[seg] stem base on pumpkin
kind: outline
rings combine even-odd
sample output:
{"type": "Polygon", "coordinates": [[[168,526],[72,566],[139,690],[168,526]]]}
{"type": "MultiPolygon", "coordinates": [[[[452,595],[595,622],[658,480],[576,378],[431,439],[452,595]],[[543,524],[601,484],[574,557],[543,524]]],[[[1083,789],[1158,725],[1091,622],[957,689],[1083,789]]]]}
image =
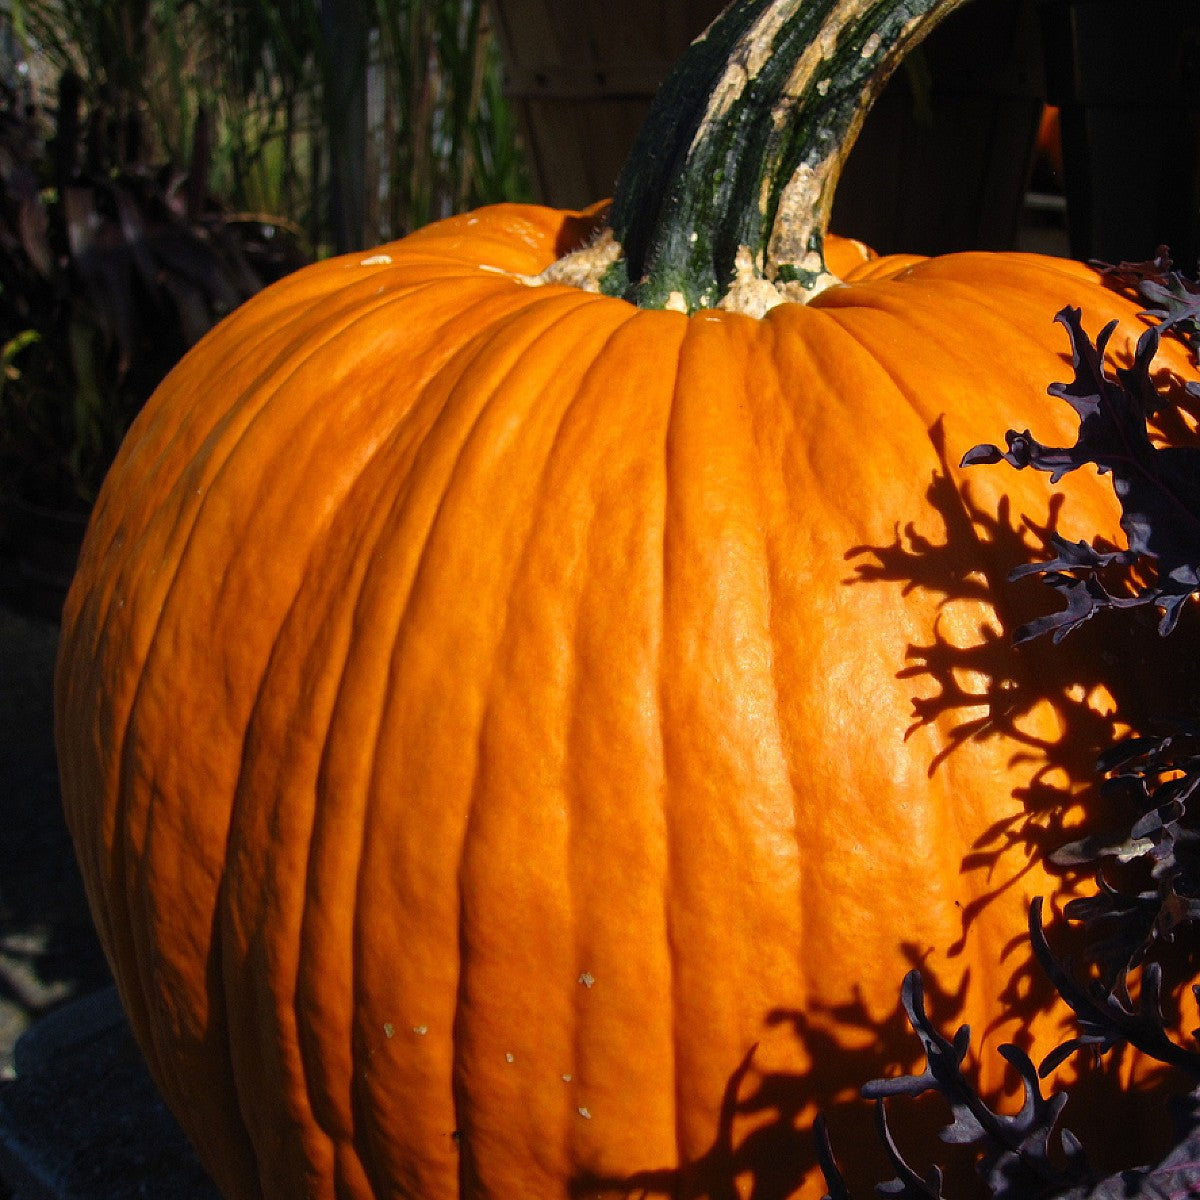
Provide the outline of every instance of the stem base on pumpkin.
{"type": "Polygon", "coordinates": [[[695,311],[706,308],[729,308],[758,315],[782,301],[804,302],[838,281],[826,268],[823,250],[834,191],[845,160],[872,102],[905,54],[963,0],[736,0],[690,48],[661,89],[618,184],[611,211],[611,236],[621,249],[599,278],[600,290],[646,307],[695,311]]]}

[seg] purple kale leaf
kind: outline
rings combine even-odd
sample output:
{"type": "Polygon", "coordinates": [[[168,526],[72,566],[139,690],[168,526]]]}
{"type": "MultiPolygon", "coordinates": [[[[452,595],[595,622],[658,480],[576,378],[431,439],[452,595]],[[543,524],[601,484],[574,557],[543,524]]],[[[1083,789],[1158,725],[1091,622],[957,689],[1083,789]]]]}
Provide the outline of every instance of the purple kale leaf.
{"type": "Polygon", "coordinates": [[[1179,1200],[1200,1195],[1200,1121],[1196,1120],[1195,1109],[1200,1102],[1200,1095],[1193,1093],[1186,1099],[1190,1112],[1181,1112],[1179,1124],[1182,1128],[1171,1151],[1157,1165],[1132,1168],[1104,1178],[1093,1186],[1085,1185],[1062,1194],[1057,1200],[1179,1200]]]}
{"type": "Polygon", "coordinates": [[[1019,568],[1013,576],[1038,573],[1066,599],[1066,608],[1030,623],[1017,633],[1018,642],[1049,632],[1056,641],[1100,611],[1150,605],[1160,609],[1160,630],[1165,634],[1174,629],[1185,601],[1200,588],[1200,450],[1187,446],[1156,447],[1146,425],[1166,402],[1156,390],[1149,372],[1164,328],[1154,325],[1141,336],[1132,366],[1106,371],[1103,357],[1117,322],[1106,325],[1094,344],[1083,329],[1079,309],[1066,307],[1056,316],[1071,340],[1074,380],[1050,386],[1049,393],[1070,403],[1080,421],[1076,444],[1065,447],[1044,446],[1028,432],[1006,432],[1006,450],[984,443],[964,455],[963,465],[1005,462],[1018,469],[1029,467],[1050,473],[1052,482],[1087,464],[1110,476],[1122,510],[1121,524],[1129,546],[1124,550],[1106,550],[1088,543],[1051,538],[1056,558],[1019,568]]]}
{"type": "Polygon", "coordinates": [[[1145,314],[1157,318],[1160,328],[1174,330],[1190,342],[1200,330],[1200,283],[1188,279],[1178,272],[1168,272],[1164,277],[1145,279],[1138,288],[1139,295],[1149,304],[1145,314]]]}
{"type": "Polygon", "coordinates": [[[1200,1126],[1181,1139],[1170,1153],[1156,1166],[1131,1170],[1105,1180],[1095,1188],[1085,1193],[1086,1200],[1130,1200],[1131,1196],[1143,1200],[1173,1200],[1200,1195],[1200,1126]]]}
{"type": "MultiPolygon", "coordinates": [[[[1055,1128],[1067,1098],[1064,1093],[1042,1096],[1037,1069],[1024,1051],[1012,1044],[999,1047],[1000,1054],[1016,1069],[1023,1083],[1024,1099],[1020,1110],[1012,1114],[997,1113],[982,1099],[962,1069],[970,1039],[969,1026],[963,1025],[950,1040],[938,1031],[926,1014],[922,976],[915,969],[905,977],[900,996],[909,1022],[923,1045],[927,1062],[922,1073],[872,1081],[862,1088],[863,1097],[877,1101],[877,1119],[880,1135],[897,1177],[876,1187],[876,1194],[908,1200],[942,1200],[942,1172],[934,1166],[923,1177],[906,1162],[887,1122],[886,1101],[898,1097],[914,1098],[931,1091],[938,1094],[948,1103],[952,1120],[939,1134],[945,1143],[975,1148],[978,1169],[996,1200],[1033,1200],[1060,1195],[1092,1178],[1078,1140],[1068,1131],[1055,1128]]],[[[849,1194],[835,1163],[823,1124],[817,1131],[821,1163],[829,1187],[828,1200],[849,1200],[849,1194]]]]}
{"type": "Polygon", "coordinates": [[[1200,1054],[1177,1043],[1169,1036],[1164,1026],[1161,1007],[1162,971],[1158,961],[1147,961],[1142,971],[1137,1002],[1133,1000],[1124,977],[1115,983],[1091,978],[1081,983],[1072,971],[1054,955],[1047,941],[1042,924],[1042,900],[1037,897],[1031,905],[1029,922],[1032,946],[1037,960],[1078,1020],[1079,1035],[1062,1044],[1041,1063],[1040,1074],[1046,1075],[1075,1051],[1087,1047],[1102,1053],[1120,1044],[1128,1043],[1150,1057],[1176,1068],[1200,1081],[1200,1054]]]}
{"type": "Polygon", "coordinates": [[[1086,925],[1093,936],[1090,952],[1100,981],[1113,990],[1151,954],[1200,922],[1200,830],[1196,826],[1196,797],[1200,787],[1200,723],[1184,721],[1172,723],[1164,732],[1125,738],[1102,755],[1097,767],[1104,776],[1099,792],[1116,810],[1128,812],[1126,829],[1108,836],[1095,834],[1064,846],[1050,856],[1053,863],[1066,868],[1091,867],[1099,883],[1096,894],[1071,900],[1064,911],[1068,919],[1086,925]],[[1121,884],[1113,885],[1105,875],[1108,867],[1120,870],[1121,884]]]}
{"type": "MultiPolygon", "coordinates": [[[[1113,287],[1134,294],[1146,302],[1147,307],[1142,315],[1155,319],[1163,330],[1172,332],[1187,344],[1200,363],[1200,282],[1189,279],[1181,273],[1173,270],[1168,247],[1159,246],[1154,258],[1143,262],[1125,262],[1115,265],[1093,263],[1113,287]]],[[[1200,396],[1200,383],[1190,382],[1185,386],[1191,394],[1200,396]]]]}
{"type": "MultiPolygon", "coordinates": [[[[927,1053],[922,1073],[868,1083],[862,1095],[876,1100],[878,1131],[897,1176],[875,1192],[905,1200],[943,1200],[943,1173],[934,1166],[923,1177],[906,1162],[889,1126],[886,1101],[936,1092],[948,1103],[952,1119],[941,1135],[946,1142],[970,1147],[994,1200],[1056,1196],[1060,1200],[1157,1200],[1200,1193],[1200,1088],[1177,1104],[1175,1149],[1161,1162],[1094,1181],[1076,1138],[1056,1126],[1066,1095],[1042,1096],[1040,1080],[1077,1050],[1099,1055],[1125,1043],[1199,1081],[1200,1053],[1176,1041],[1165,1028],[1162,1009],[1163,971],[1156,954],[1200,919],[1200,831],[1189,809],[1200,787],[1200,722],[1176,721],[1163,733],[1128,737],[1100,757],[1101,792],[1130,814],[1124,831],[1079,839],[1050,856],[1057,867],[1094,869],[1098,892],[1069,902],[1064,915],[1088,934],[1068,964],[1053,955],[1042,928],[1040,899],[1030,906],[1030,935],[1036,958],[1076,1017],[1079,1033],[1048,1055],[1037,1070],[1024,1052],[1012,1045],[999,1048],[1023,1080],[1024,1102],[1016,1114],[995,1113],[977,1094],[962,1070],[970,1042],[966,1025],[948,1040],[927,1019],[920,974],[912,971],[902,986],[902,1004],[927,1053]]],[[[1154,445],[1147,427],[1168,402],[1154,388],[1150,368],[1164,332],[1183,339],[1200,355],[1200,287],[1173,273],[1164,248],[1154,261],[1109,269],[1114,284],[1136,290],[1159,323],[1145,331],[1129,368],[1105,370],[1105,353],[1116,322],[1091,343],[1076,308],[1058,313],[1072,344],[1074,379],[1049,391],[1072,405],[1080,424],[1074,446],[1044,446],[1027,431],[1006,433],[1006,448],[976,446],[962,464],[999,463],[1049,472],[1053,482],[1084,465],[1110,476],[1121,507],[1125,550],[1050,536],[1053,559],[1017,568],[1013,577],[1038,574],[1066,600],[1065,607],[1018,630],[1017,642],[1050,633],[1056,641],[1101,611],[1154,605],[1163,635],[1174,630],[1186,601],[1200,589],[1200,448],[1154,445]]],[[[814,1127],[829,1200],[853,1200],[838,1169],[824,1124],[814,1127]]]]}

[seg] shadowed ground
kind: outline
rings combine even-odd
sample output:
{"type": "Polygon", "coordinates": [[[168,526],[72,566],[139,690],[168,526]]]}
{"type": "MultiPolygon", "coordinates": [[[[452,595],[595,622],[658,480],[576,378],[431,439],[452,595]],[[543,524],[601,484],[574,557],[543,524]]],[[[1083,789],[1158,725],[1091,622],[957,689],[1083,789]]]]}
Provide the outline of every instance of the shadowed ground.
{"type": "Polygon", "coordinates": [[[151,1083],[111,990],[109,973],[93,929],[61,809],[52,734],[52,675],[58,635],[56,623],[17,613],[5,603],[4,580],[0,583],[0,1200],[125,1200],[152,1195],[157,1200],[216,1200],[216,1196],[151,1083]]]}

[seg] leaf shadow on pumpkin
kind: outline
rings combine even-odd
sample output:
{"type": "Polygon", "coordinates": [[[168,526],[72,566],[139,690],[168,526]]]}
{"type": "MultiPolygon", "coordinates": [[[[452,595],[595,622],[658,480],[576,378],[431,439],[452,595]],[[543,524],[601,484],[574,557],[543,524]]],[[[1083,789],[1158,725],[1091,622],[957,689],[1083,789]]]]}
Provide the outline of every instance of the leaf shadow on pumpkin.
{"type": "MultiPolygon", "coordinates": [[[[875,1195],[874,1186],[895,1176],[879,1139],[873,1107],[845,1087],[846,1078],[879,1078],[881,1059],[888,1061],[887,1077],[919,1072],[924,1062],[923,1050],[899,1003],[883,1022],[871,1019],[861,999],[823,1011],[777,1011],[767,1014],[767,1027],[788,1027],[815,1063],[807,1072],[765,1069],[757,1061],[759,1047],[752,1047],[731,1075],[722,1098],[716,1135],[708,1151],[683,1167],[642,1170],[624,1177],[582,1176],[573,1181],[570,1193],[581,1200],[615,1196],[680,1200],[787,1200],[814,1176],[820,1162],[812,1122],[814,1111],[824,1116],[841,1171],[856,1200],[875,1195]]],[[[946,1196],[961,1200],[984,1200],[992,1194],[978,1175],[972,1147],[947,1145],[938,1135],[951,1121],[950,1109],[942,1098],[931,1094],[888,1104],[889,1123],[905,1159],[919,1173],[936,1163],[943,1172],[946,1196]]],[[[1116,1059],[1072,1084],[1062,1124],[1081,1136],[1098,1174],[1128,1167],[1111,1132],[1145,1124],[1147,1096],[1115,1087],[1116,1059]]],[[[934,977],[925,973],[927,1010],[934,1025],[950,1036],[957,1027],[968,981],[964,979],[956,994],[940,990],[934,977]]],[[[926,968],[928,954],[907,943],[902,952],[912,967],[926,968]]],[[[1147,1161],[1170,1148],[1168,1124],[1162,1121],[1162,1144],[1151,1149],[1147,1161]]],[[[1020,1106],[1015,1093],[995,1103],[999,1110],[1013,1112],[1020,1106]]],[[[969,1078],[981,1055],[972,1042],[965,1067],[969,1078]]],[[[997,1055],[994,1043],[981,1053],[997,1055]]]]}
{"type": "MultiPolygon", "coordinates": [[[[1124,614],[1119,621],[1093,621],[1056,646],[1047,639],[1014,648],[1013,635],[1021,625],[1056,605],[1054,593],[1034,579],[1009,580],[1013,567],[1044,557],[1064,499],[1052,493],[1045,526],[1015,515],[1007,496],[990,512],[977,501],[951,454],[940,421],[928,432],[938,460],[925,497],[944,534],[936,539],[898,525],[891,545],[854,547],[845,555],[855,570],[847,586],[898,582],[905,595],[917,588],[949,602],[969,599],[995,606],[996,622],[979,628],[973,645],[954,645],[936,625],[929,643],[911,646],[897,676],[925,684],[914,700],[911,731],[936,720],[948,734],[947,746],[928,769],[932,777],[961,746],[1000,735],[1014,745],[1013,766],[1028,765],[1028,782],[1013,795],[1021,802],[1012,814],[981,830],[961,868],[987,877],[990,888],[961,907],[962,937],[951,947],[903,947],[910,965],[922,970],[932,1022],[949,1037],[960,1023],[965,990],[949,995],[925,969],[931,951],[959,954],[973,922],[1001,890],[1015,886],[1033,864],[1081,833],[1064,819],[1074,791],[1095,783],[1096,756],[1115,741],[1125,723],[1136,727],[1162,711],[1200,704],[1200,696],[1147,688],[1145,682],[1178,678],[1178,648],[1158,637],[1153,613],[1124,614]],[[1025,717],[1048,702],[1058,715],[1054,737],[1034,733],[1025,717]],[[1000,862],[1030,864],[1001,875],[1000,862]],[[1117,662],[1136,663],[1136,671],[1114,670],[1117,662]],[[1095,703],[1107,690],[1111,704],[1095,703]]],[[[896,977],[896,1007],[882,1022],[858,999],[830,1009],[767,1013],[763,1031],[789,1029],[813,1067],[803,1073],[765,1068],[752,1050],[729,1077],[714,1143],[704,1155],[685,1166],[640,1172],[623,1179],[579,1178],[573,1195],[711,1197],[715,1200],[785,1200],[818,1165],[811,1117],[822,1112],[854,1195],[870,1196],[875,1184],[894,1176],[879,1141],[871,1108],[845,1080],[866,1084],[888,1063],[887,1075],[919,1069],[922,1049],[899,1003],[900,976],[896,977]]],[[[1121,1067],[1119,1052],[1085,1070],[1072,1085],[1063,1123],[1080,1136],[1101,1172],[1130,1166],[1112,1129],[1153,1128],[1173,1087],[1166,1076],[1146,1090],[1121,1089],[1113,1082],[1121,1067]]],[[[889,1105],[903,1153],[918,1171],[935,1162],[946,1168],[946,1195],[962,1198],[989,1194],[975,1174],[971,1149],[943,1145],[936,1132],[948,1122],[948,1109],[938,1097],[889,1105]]],[[[1024,1020],[1047,1005],[1053,993],[1022,931],[992,949],[1004,987],[995,1017],[985,1029],[975,1029],[968,1064],[996,1054],[994,1028],[1015,1015],[1020,1025],[1005,1034],[1028,1051],[1024,1020]]],[[[1113,817],[1090,799],[1083,828],[1108,828],[1113,817]]],[[[1075,932],[1057,920],[1051,930],[1057,948],[1070,949],[1075,932]]],[[[1169,1123],[1163,1119],[1161,1152],[1169,1146],[1169,1123]]],[[[999,1105],[1018,1106],[1015,1092],[999,1105]]],[[[1063,1041],[1075,1031],[1064,1019],[1063,1041]]]]}
{"type": "MultiPolygon", "coordinates": [[[[1028,767],[1028,782],[1014,793],[1022,809],[981,831],[963,869],[985,868],[1016,847],[1029,857],[1046,855],[1080,833],[1062,822],[1073,791],[1096,783],[1096,757],[1119,737],[1124,727],[1139,728],[1173,711],[1193,711],[1200,703],[1200,691],[1190,679],[1176,686],[1179,646],[1157,635],[1156,614],[1147,611],[1124,613],[1117,620],[1096,619],[1055,646],[1048,637],[1017,647],[1012,639],[1019,627],[1057,605],[1056,594],[1035,578],[1011,580],[1008,573],[1021,564],[1050,557],[1048,545],[1064,500],[1061,493],[1052,494],[1046,525],[1014,517],[1008,496],[1002,497],[994,515],[975,500],[969,482],[957,480],[940,422],[929,433],[940,463],[925,494],[929,508],[941,519],[945,536],[940,542],[899,527],[891,546],[854,546],[845,557],[855,565],[848,586],[879,582],[901,583],[904,595],[918,589],[938,595],[942,601],[975,600],[994,605],[995,624],[979,627],[974,645],[954,645],[936,624],[929,644],[911,645],[897,677],[923,681],[933,694],[913,695],[912,731],[940,721],[947,744],[928,766],[931,777],[965,743],[1001,736],[1017,746],[1011,765],[1028,767]],[[1046,703],[1053,707],[1058,727],[1053,738],[1035,733],[1025,719],[1046,703]],[[1107,694],[1112,703],[1096,703],[1107,694]]],[[[964,929],[988,900],[986,894],[964,907],[964,929]]],[[[1085,819],[1105,823],[1111,815],[1097,808],[1085,819]]]]}
{"type": "MultiPolygon", "coordinates": [[[[824,1013],[777,1010],[766,1015],[763,1031],[787,1029],[812,1057],[813,1068],[803,1073],[765,1068],[759,1062],[760,1046],[751,1047],[730,1077],[722,1097],[716,1135],[707,1152],[684,1166],[641,1171],[620,1179],[590,1175],[574,1180],[571,1191],[582,1200],[596,1196],[670,1197],[677,1200],[787,1200],[817,1166],[817,1149],[811,1126],[815,1111],[832,1114],[837,1136],[844,1136],[884,1179],[887,1158],[873,1136],[869,1107],[846,1094],[846,1078],[867,1080],[878,1074],[881,1057],[906,1072],[919,1066],[921,1049],[904,1016],[897,989],[897,1005],[883,1023],[868,1018],[866,1005],[860,998],[824,1013]],[[857,1033],[857,1045],[847,1043],[848,1030],[857,1033]]],[[[966,981],[957,996],[940,992],[934,982],[929,999],[931,1010],[947,1016],[962,1009],[966,981]]],[[[926,955],[912,945],[902,947],[909,965],[922,968],[926,955]]],[[[935,1125],[926,1120],[927,1140],[935,1125]]]]}
{"type": "MultiPolygon", "coordinates": [[[[573,1181],[571,1194],[581,1200],[617,1196],[682,1200],[787,1200],[812,1179],[820,1161],[811,1121],[818,1111],[824,1118],[851,1194],[863,1200],[875,1194],[874,1185],[895,1176],[877,1133],[874,1109],[845,1082],[920,1072],[924,1062],[923,1050],[900,1005],[898,983],[896,1005],[883,1021],[871,1017],[861,996],[835,1007],[805,1011],[779,1009],[766,1015],[763,1034],[784,1029],[802,1045],[813,1065],[804,1072],[762,1066],[759,1045],[750,1049],[730,1077],[722,1097],[715,1138],[705,1153],[682,1167],[643,1170],[624,1177],[582,1176],[573,1181]]],[[[991,1194],[976,1173],[972,1148],[945,1145],[938,1132],[950,1123],[950,1109],[941,1097],[929,1095],[888,1104],[889,1121],[905,1159],[920,1173],[935,1162],[944,1172],[946,1196],[961,1200],[982,1200],[991,1194]]],[[[1111,1103],[1112,1082],[1098,1072],[1072,1086],[1065,1124],[1075,1132],[1081,1128],[1072,1118],[1075,1107],[1099,1111],[1091,1096],[1104,1092],[1103,1119],[1083,1128],[1092,1141],[1107,1128],[1129,1128],[1144,1113],[1145,1097],[1125,1093],[1111,1103]]],[[[949,1035],[958,1027],[969,981],[966,977],[954,993],[941,988],[929,968],[929,951],[907,943],[901,948],[908,965],[923,972],[928,1012],[933,1024],[949,1035]]],[[[981,1054],[997,1056],[994,1043],[979,1051],[973,1039],[966,1066],[969,1077],[981,1054]]],[[[996,1102],[1000,1109],[1014,1112],[1020,1103],[1015,1092],[996,1102]]],[[[1100,1162],[1100,1170],[1112,1169],[1113,1163],[1100,1162]]]]}
{"type": "MultiPolygon", "coordinates": [[[[856,546],[846,553],[856,570],[847,585],[876,582],[900,583],[905,594],[917,589],[933,593],[945,603],[963,599],[992,603],[997,624],[979,628],[973,645],[952,645],[935,626],[930,643],[910,646],[897,677],[924,681],[933,694],[914,695],[911,730],[940,721],[948,743],[928,768],[931,776],[965,743],[1001,736],[1017,747],[1010,764],[1028,771],[1027,782],[1012,794],[1020,803],[1014,812],[980,831],[962,865],[963,872],[990,872],[999,862],[1025,861],[1030,867],[1082,834],[1121,828],[1122,817],[1096,795],[1097,758],[1127,731],[1147,729],[1160,719],[1200,709],[1200,691],[1191,672],[1178,671],[1180,642],[1159,636],[1156,613],[1149,608],[1099,616],[1056,645],[1046,636],[1024,645],[1013,645],[1017,629],[1060,603],[1055,593],[1036,578],[1009,579],[1013,568],[1054,556],[1049,546],[1065,497],[1053,492],[1045,525],[1014,515],[1008,495],[1001,498],[993,515],[981,505],[955,465],[960,447],[950,451],[940,421],[928,431],[939,462],[926,492],[927,505],[943,524],[943,540],[919,536],[910,524],[887,546],[856,546]],[[1059,725],[1053,738],[1034,733],[1026,719],[1038,706],[1051,704],[1059,725]]],[[[1023,932],[995,952],[1009,982],[1004,998],[1017,1012],[1019,997],[1045,985],[1023,932]]],[[[1024,871],[995,880],[993,887],[962,905],[963,937],[999,889],[1016,885],[1024,871]]],[[[1059,923],[1058,934],[1069,942],[1072,934],[1059,923]]],[[[962,940],[946,949],[951,956],[961,950],[962,940]]]]}

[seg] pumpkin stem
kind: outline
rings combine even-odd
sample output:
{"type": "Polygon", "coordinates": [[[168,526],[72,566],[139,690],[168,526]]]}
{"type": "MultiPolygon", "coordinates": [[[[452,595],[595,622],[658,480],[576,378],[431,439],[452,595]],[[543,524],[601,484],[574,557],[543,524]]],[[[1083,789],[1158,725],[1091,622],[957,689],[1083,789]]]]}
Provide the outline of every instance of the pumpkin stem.
{"type": "Polygon", "coordinates": [[[687,311],[720,306],[758,313],[784,300],[803,301],[835,281],[824,266],[823,247],[834,190],[843,164],[873,100],[908,50],[964,0],[735,0],[685,53],[659,92],[616,188],[609,221],[621,253],[599,282],[602,290],[643,306],[687,311]]]}

